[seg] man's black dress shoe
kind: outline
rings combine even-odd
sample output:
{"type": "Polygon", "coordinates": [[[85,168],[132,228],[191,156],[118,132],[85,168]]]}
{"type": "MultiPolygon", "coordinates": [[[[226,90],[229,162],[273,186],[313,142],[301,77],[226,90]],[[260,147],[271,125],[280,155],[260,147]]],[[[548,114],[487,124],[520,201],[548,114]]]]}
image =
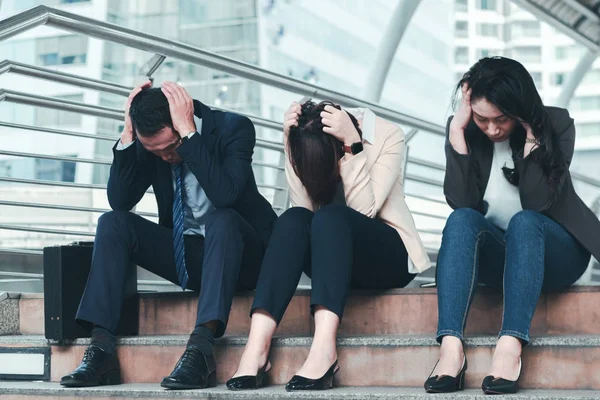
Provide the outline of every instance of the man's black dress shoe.
{"type": "MultiPolygon", "coordinates": [[[[464,386],[465,374],[468,366],[466,356],[465,354],[463,365],[456,377],[445,375],[437,376],[439,375],[431,376],[425,381],[424,387],[427,393],[448,393],[463,390],[464,386]]],[[[437,366],[437,362],[434,368],[434,371],[437,366]]]]}
{"type": "Polygon", "coordinates": [[[232,378],[227,381],[226,385],[229,390],[236,391],[257,389],[266,386],[267,380],[267,374],[270,370],[266,369],[269,364],[268,360],[263,367],[257,372],[257,375],[248,375],[232,378]]]}
{"type": "Polygon", "coordinates": [[[172,373],[161,382],[162,387],[170,389],[201,389],[216,386],[216,362],[213,355],[206,356],[199,348],[191,346],[187,348],[179,360],[172,373]]]}
{"type": "Polygon", "coordinates": [[[312,379],[304,377],[298,375],[294,375],[290,381],[286,384],[285,389],[289,392],[293,391],[306,390],[322,390],[329,389],[333,387],[333,379],[335,374],[339,369],[337,359],[326,373],[321,378],[317,379],[312,379]]]}
{"type": "Polygon", "coordinates": [[[116,385],[121,383],[121,377],[119,360],[116,354],[109,354],[97,346],[92,344],[86,350],[82,361],[78,368],[70,374],[61,378],[60,385],[68,387],[87,387],[105,385],[116,385]]]}
{"type": "Polygon", "coordinates": [[[502,378],[496,378],[490,375],[485,377],[482,383],[482,389],[485,394],[513,394],[518,392],[518,381],[520,377],[521,373],[522,363],[520,358],[519,361],[519,371],[517,379],[514,381],[507,380],[502,378]]]}

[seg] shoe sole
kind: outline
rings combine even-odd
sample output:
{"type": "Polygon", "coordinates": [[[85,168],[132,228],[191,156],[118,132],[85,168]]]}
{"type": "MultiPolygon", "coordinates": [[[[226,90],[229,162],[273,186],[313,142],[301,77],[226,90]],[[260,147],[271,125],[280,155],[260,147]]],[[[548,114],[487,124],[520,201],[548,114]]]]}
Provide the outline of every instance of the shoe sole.
{"type": "Polygon", "coordinates": [[[75,387],[73,388],[82,387],[110,386],[122,384],[120,370],[116,370],[108,372],[101,377],[99,381],[95,382],[89,382],[77,380],[63,381],[60,382],[60,385],[64,387],[75,387]]]}
{"type": "Polygon", "coordinates": [[[509,392],[504,392],[489,390],[484,390],[483,393],[487,395],[508,395],[515,394],[519,391],[509,392]]]}
{"type": "Polygon", "coordinates": [[[168,389],[177,390],[183,390],[204,389],[218,386],[216,380],[216,375],[214,372],[208,376],[207,385],[198,385],[190,384],[175,382],[161,382],[161,387],[168,389]]]}
{"type": "Polygon", "coordinates": [[[203,385],[194,385],[190,384],[178,383],[172,382],[174,383],[161,383],[161,387],[168,389],[177,390],[186,390],[201,389],[205,389],[213,387],[216,387],[216,383],[215,385],[210,385],[210,384],[202,386],[203,385]]]}

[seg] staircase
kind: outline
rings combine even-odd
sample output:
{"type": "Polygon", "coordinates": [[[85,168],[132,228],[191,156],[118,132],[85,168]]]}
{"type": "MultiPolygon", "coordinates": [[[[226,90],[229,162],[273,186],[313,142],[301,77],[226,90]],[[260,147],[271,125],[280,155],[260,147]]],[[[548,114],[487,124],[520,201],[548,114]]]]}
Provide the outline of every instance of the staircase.
{"type": "MultiPolygon", "coordinates": [[[[249,398],[302,398],[353,399],[384,398],[419,399],[432,396],[424,392],[422,385],[438,358],[438,347],[434,339],[437,320],[436,289],[399,289],[378,293],[363,291],[353,292],[349,299],[339,333],[338,352],[341,369],[336,376],[337,389],[320,393],[286,393],[282,387],[302,364],[308,352],[313,325],[309,310],[310,291],[299,290],[294,297],[277,333],[271,354],[273,369],[270,375],[273,386],[253,392],[229,392],[222,385],[214,389],[195,391],[163,391],[158,384],[163,377],[169,374],[184,349],[188,335],[194,325],[196,298],[194,293],[149,293],[140,295],[140,336],[119,339],[119,352],[125,385],[87,389],[63,389],[57,383],[0,382],[0,399],[50,399],[67,397],[92,399],[167,398],[191,399],[196,398],[224,399],[249,398]]],[[[532,343],[524,352],[520,394],[510,398],[523,399],[600,399],[600,315],[600,288],[579,286],[560,293],[542,295],[532,325],[532,343]]],[[[68,347],[50,343],[43,337],[43,298],[39,295],[8,296],[1,304],[14,308],[11,315],[18,315],[18,323],[12,323],[12,330],[0,338],[0,348],[50,348],[50,381],[55,382],[78,366],[89,340],[81,338],[68,347]]],[[[473,399],[485,397],[479,388],[490,364],[497,333],[500,327],[502,302],[500,293],[481,288],[473,303],[467,328],[466,350],[469,363],[466,385],[470,389],[461,393],[434,396],[443,399],[473,399]]],[[[234,301],[227,336],[217,341],[218,380],[222,384],[234,373],[245,343],[249,325],[248,313],[252,300],[252,294],[239,294],[234,301]]]]}

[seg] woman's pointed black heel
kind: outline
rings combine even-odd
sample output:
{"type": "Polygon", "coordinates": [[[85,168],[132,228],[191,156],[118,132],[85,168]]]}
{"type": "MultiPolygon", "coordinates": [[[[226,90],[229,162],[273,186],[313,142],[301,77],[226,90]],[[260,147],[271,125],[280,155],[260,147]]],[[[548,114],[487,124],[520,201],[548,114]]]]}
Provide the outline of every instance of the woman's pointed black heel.
{"type": "Polygon", "coordinates": [[[290,381],[286,384],[285,389],[289,392],[293,391],[306,390],[324,390],[329,389],[333,387],[333,379],[335,374],[339,369],[337,359],[326,373],[320,378],[316,379],[312,379],[304,377],[298,375],[294,375],[290,381]]]}
{"type": "MultiPolygon", "coordinates": [[[[458,391],[464,389],[465,374],[468,366],[466,355],[464,355],[464,362],[462,367],[457,376],[453,377],[448,375],[434,376],[429,376],[424,385],[424,387],[427,393],[448,393],[458,391]]],[[[432,371],[433,372],[439,363],[439,359],[432,371]]]]}
{"type": "Polygon", "coordinates": [[[268,377],[267,375],[271,368],[267,370],[267,366],[270,364],[268,360],[263,367],[257,372],[257,375],[248,375],[236,377],[232,378],[227,381],[226,385],[228,389],[233,391],[252,390],[261,388],[267,384],[268,377]]]}
{"type": "Polygon", "coordinates": [[[482,383],[482,389],[485,394],[513,394],[518,392],[518,382],[521,375],[522,363],[521,357],[519,359],[519,371],[517,379],[514,381],[507,380],[502,378],[496,378],[490,375],[485,377],[482,383]]]}

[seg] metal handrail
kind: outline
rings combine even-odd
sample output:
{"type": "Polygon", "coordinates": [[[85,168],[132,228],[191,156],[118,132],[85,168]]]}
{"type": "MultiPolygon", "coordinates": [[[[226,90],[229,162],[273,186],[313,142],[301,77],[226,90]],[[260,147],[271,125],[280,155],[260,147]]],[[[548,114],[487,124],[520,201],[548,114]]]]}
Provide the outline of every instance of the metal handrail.
{"type": "MultiPolygon", "coordinates": [[[[0,62],[0,75],[4,73],[14,73],[30,77],[47,80],[53,82],[57,82],[98,91],[111,93],[126,96],[133,90],[133,87],[119,85],[111,82],[96,80],[94,79],[52,70],[7,60],[0,62]]],[[[281,123],[257,116],[233,110],[218,106],[210,105],[211,108],[215,110],[234,113],[248,117],[254,124],[271,129],[283,131],[283,126],[281,123]]],[[[123,118],[123,113],[121,112],[120,120],[123,118]]]]}
{"type": "MultiPolygon", "coordinates": [[[[86,104],[85,103],[38,95],[28,94],[10,90],[0,89],[0,101],[6,101],[15,103],[67,111],[116,120],[123,120],[124,111],[118,109],[94,105],[86,104]]],[[[277,130],[283,131],[283,124],[279,123],[263,118],[237,112],[237,114],[247,116],[255,125],[277,130]]],[[[279,146],[271,148],[273,150],[279,150],[279,146]]]]}
{"type": "Polygon", "coordinates": [[[439,187],[443,187],[443,182],[433,179],[424,177],[410,173],[406,173],[405,176],[407,180],[409,180],[430,185],[439,187]]]}
{"type": "MultiPolygon", "coordinates": [[[[104,159],[91,159],[79,157],[67,156],[57,156],[35,153],[30,153],[10,151],[0,150],[0,155],[4,155],[18,157],[40,159],[45,159],[49,160],[79,163],[87,163],[99,165],[105,165],[109,166],[112,164],[112,160],[104,159]]],[[[253,165],[262,167],[278,169],[282,170],[284,168],[277,165],[254,161],[253,165]]]]}
{"type": "Polygon", "coordinates": [[[0,229],[8,230],[21,231],[43,233],[64,235],[85,236],[94,237],[96,233],[83,231],[62,230],[42,228],[28,226],[7,224],[0,224],[0,229]]]}
{"type": "Polygon", "coordinates": [[[410,213],[411,213],[412,215],[421,216],[429,218],[433,218],[442,220],[446,221],[447,217],[447,216],[438,215],[436,214],[431,214],[426,212],[414,211],[412,209],[410,213]]]}
{"type": "Polygon", "coordinates": [[[257,184],[257,187],[262,188],[271,189],[281,191],[286,191],[289,190],[285,187],[278,186],[274,185],[262,184],[257,184]]]}
{"type": "Polygon", "coordinates": [[[76,86],[82,88],[111,93],[119,95],[128,96],[132,88],[114,83],[75,75],[17,62],[9,60],[5,60],[0,63],[0,75],[7,73],[12,73],[35,78],[76,86]]]}
{"type": "Polygon", "coordinates": [[[449,207],[446,201],[445,200],[437,199],[418,194],[409,193],[405,193],[405,196],[425,201],[432,202],[439,204],[444,205],[449,207]]]}
{"type": "Polygon", "coordinates": [[[445,171],[445,166],[437,163],[417,158],[411,157],[410,162],[413,164],[430,168],[435,169],[441,171],[445,171]]]}
{"type": "Polygon", "coordinates": [[[86,163],[100,165],[105,165],[110,166],[112,163],[112,161],[107,159],[91,159],[79,157],[67,156],[60,156],[48,155],[36,153],[31,153],[10,151],[0,150],[0,155],[4,155],[8,156],[28,158],[41,159],[67,162],[80,163],[86,163]]]}
{"type": "Polygon", "coordinates": [[[117,136],[97,134],[91,134],[48,128],[31,125],[26,125],[0,121],[0,127],[12,128],[22,130],[39,132],[78,137],[101,140],[115,142],[121,137],[117,136]]]}
{"type": "MultiPolygon", "coordinates": [[[[27,94],[5,90],[0,90],[0,101],[5,100],[19,103],[52,108],[67,111],[71,111],[121,120],[123,113],[117,110],[104,107],[89,105],[82,103],[48,97],[27,94]]],[[[406,174],[406,179],[412,180],[427,184],[438,186],[443,185],[440,182],[412,174],[406,174]]],[[[96,163],[111,165],[109,161],[95,162],[96,163]]],[[[282,151],[284,146],[277,144],[277,150],[282,151]]],[[[270,187],[279,190],[288,190],[281,187],[270,187]]],[[[77,161],[72,158],[62,157],[68,159],[65,161],[77,161]]],[[[257,145],[261,146],[264,144],[257,141],[257,145]]],[[[59,156],[47,156],[50,157],[57,157],[54,159],[59,159],[59,156]]],[[[82,162],[92,162],[90,159],[82,162]]]]}
{"type": "Polygon", "coordinates": [[[40,250],[20,249],[4,248],[0,248],[0,253],[7,253],[25,255],[41,255],[44,253],[40,250]]]}
{"type": "MultiPolygon", "coordinates": [[[[10,272],[12,271],[0,271],[0,276],[22,277],[25,278],[36,278],[40,279],[43,278],[43,274],[35,273],[12,272],[10,272]]],[[[37,251],[33,250],[34,254],[38,255],[37,251]]],[[[29,254],[33,254],[30,252],[26,253],[29,254]]],[[[43,251],[39,253],[43,254],[43,251]]]]}
{"type": "MultiPolygon", "coordinates": [[[[0,127],[3,127],[16,129],[39,132],[78,137],[108,141],[115,142],[120,139],[120,136],[114,135],[90,134],[78,132],[47,128],[31,125],[26,125],[7,122],[0,121],[0,127]]],[[[283,152],[283,144],[278,142],[257,138],[256,142],[258,146],[265,149],[283,152]]]]}
{"type": "MultiPolygon", "coordinates": [[[[437,163],[421,159],[415,158],[414,157],[409,160],[410,163],[417,165],[434,169],[441,171],[445,171],[446,170],[445,166],[437,163]]],[[[600,188],[600,180],[595,179],[580,173],[574,172],[570,172],[571,178],[578,181],[600,188]]]]}
{"type": "Polygon", "coordinates": [[[595,186],[600,188],[600,180],[595,179],[585,175],[575,172],[570,172],[571,178],[576,180],[590,185],[595,186]]]}
{"type": "Polygon", "coordinates": [[[113,108],[87,104],[79,102],[37,95],[23,93],[10,90],[0,89],[0,101],[6,101],[15,103],[48,108],[84,114],[99,117],[119,120],[123,119],[124,112],[113,108]]]}
{"type": "Polygon", "coordinates": [[[97,189],[107,189],[107,185],[103,184],[85,184],[69,182],[65,182],[44,180],[27,179],[21,178],[0,177],[0,182],[20,183],[38,185],[53,186],[74,188],[97,189]]]}
{"type": "Polygon", "coordinates": [[[0,40],[4,40],[41,25],[45,25],[124,45],[133,48],[153,53],[160,54],[229,73],[284,90],[311,97],[327,99],[346,106],[370,108],[378,115],[388,120],[444,136],[444,130],[443,126],[403,114],[375,103],[364,101],[355,97],[340,93],[332,90],[324,89],[312,84],[266,70],[259,67],[216,54],[179,42],[132,30],[113,24],[96,20],[45,6],[38,6],[3,20],[0,30],[0,40]]]}
{"type": "MultiPolygon", "coordinates": [[[[0,205],[7,206],[13,206],[31,208],[52,209],[56,210],[73,211],[81,212],[104,213],[112,211],[108,209],[89,207],[85,207],[66,205],[59,205],[44,203],[35,203],[12,201],[0,200],[0,205]]],[[[141,212],[135,211],[137,215],[156,218],[158,217],[158,213],[145,212],[141,212]]]]}

